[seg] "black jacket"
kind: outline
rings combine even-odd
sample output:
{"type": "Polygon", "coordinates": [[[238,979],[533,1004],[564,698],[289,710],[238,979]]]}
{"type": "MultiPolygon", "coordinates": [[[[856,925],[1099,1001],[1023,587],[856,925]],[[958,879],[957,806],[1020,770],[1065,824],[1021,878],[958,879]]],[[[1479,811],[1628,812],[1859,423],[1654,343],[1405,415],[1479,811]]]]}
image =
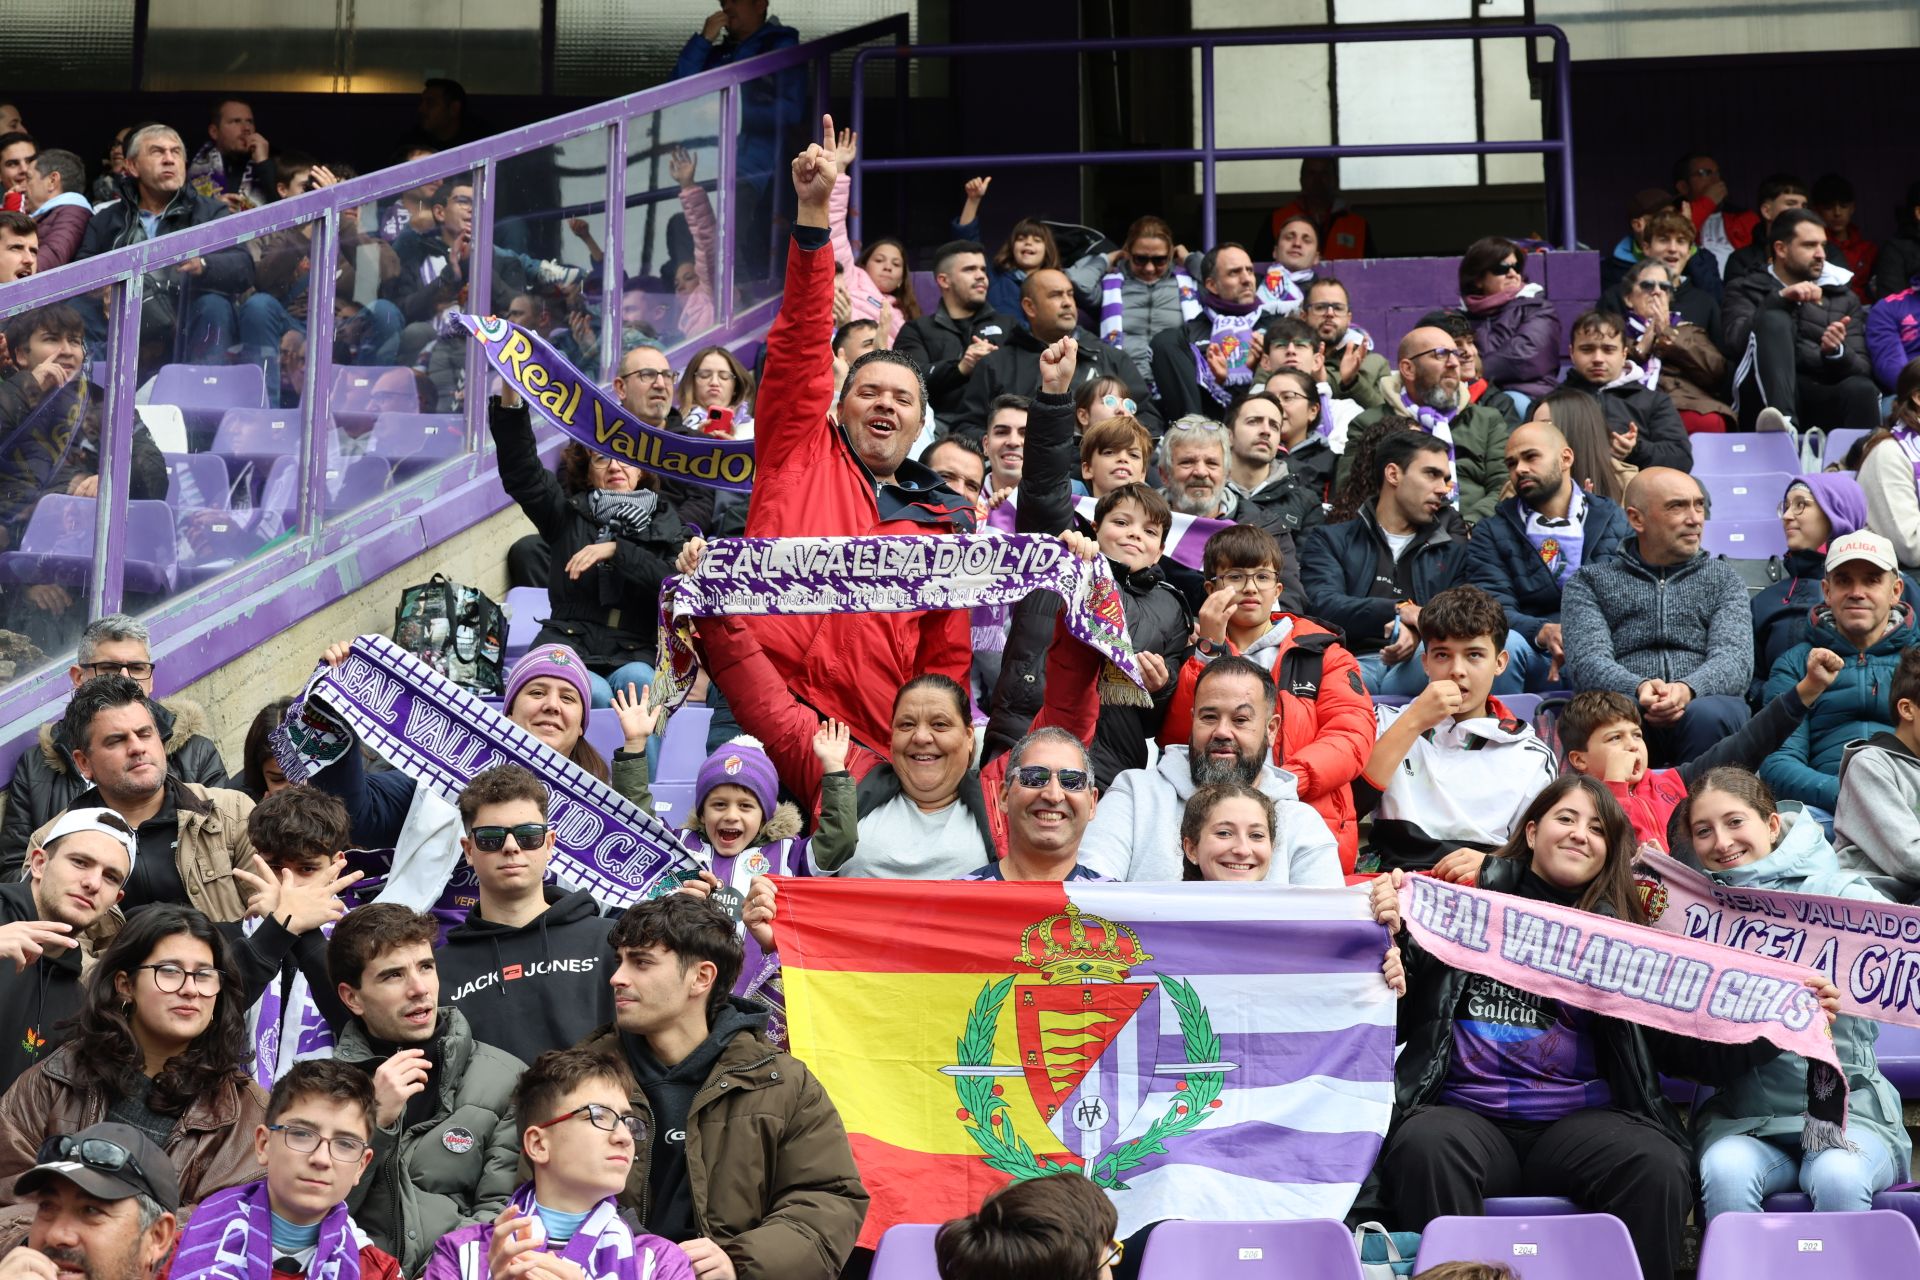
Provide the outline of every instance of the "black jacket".
{"type": "MultiPolygon", "coordinates": [[[[1047,345],[1026,328],[1016,330],[998,349],[977,364],[967,383],[958,420],[947,425],[953,430],[964,430],[978,438],[983,434],[991,401],[1003,392],[1032,398],[1039,393],[1039,358],[1047,345]]],[[[1074,390],[1099,377],[1115,377],[1124,382],[1138,407],[1136,416],[1156,440],[1165,427],[1133,362],[1120,350],[1079,331],[1074,390]]]]}
{"type": "Polygon", "coordinates": [[[1231,485],[1235,497],[1234,520],[1258,526],[1279,538],[1283,535],[1297,539],[1306,529],[1326,522],[1322,491],[1315,482],[1314,472],[1303,467],[1301,473],[1294,472],[1291,455],[1280,460],[1287,474],[1269,481],[1250,493],[1231,485]]]}
{"type": "Polygon", "coordinates": [[[1920,230],[1910,230],[1888,238],[1882,245],[1876,261],[1870,288],[1870,296],[1877,300],[1908,288],[1916,275],[1920,275],[1920,230]]]}
{"type": "Polygon", "coordinates": [[[489,404],[489,426],[497,446],[500,481],[552,549],[549,591],[551,612],[533,644],[561,643],[573,647],[590,669],[605,674],[630,661],[655,661],[658,595],[662,581],[673,573],[673,562],[687,535],[678,513],[662,494],[640,538],[615,535],[616,554],[575,579],[567,573],[567,562],[583,548],[605,540],[591,510],[589,494],[567,494],[556,475],[540,462],[527,407],[507,408],[495,398],[489,404]]]}
{"type": "MultiPolygon", "coordinates": [[[[82,960],[79,946],[43,956],[18,973],[11,964],[0,964],[0,1092],[10,1087],[18,1077],[70,1038],[70,1031],[58,1024],[78,1013],[82,1003],[82,960]]],[[[39,919],[30,883],[0,884],[0,925],[39,919]]]]}
{"type": "Polygon", "coordinates": [[[515,928],[482,919],[477,907],[448,933],[437,953],[443,1000],[464,1014],[475,1038],[529,1063],[550,1048],[578,1043],[613,1017],[612,993],[608,981],[614,955],[606,942],[615,922],[601,915],[599,905],[586,890],[567,891],[549,884],[545,892],[549,906],[534,922],[515,928]]]}
{"type": "MultiPolygon", "coordinates": [[[[211,221],[228,213],[225,203],[197,195],[184,186],[161,213],[153,238],[147,235],[138,215],[139,197],[137,181],[124,176],[119,183],[120,200],[94,213],[74,260],[79,260],[211,221]]],[[[254,285],[254,260],[245,246],[211,251],[204,255],[205,269],[198,277],[182,277],[176,267],[150,274],[147,288],[175,292],[187,280],[197,289],[236,297],[254,285]]]]}
{"type": "Polygon", "coordinates": [[[1562,386],[1598,396],[1612,433],[1624,433],[1632,426],[1637,427],[1639,439],[1624,461],[1638,468],[1665,467],[1691,472],[1693,460],[1688,432],[1670,397],[1664,392],[1637,382],[1605,388],[1570,370],[1562,386]]]}
{"type": "MultiPolygon", "coordinates": [[[[1561,588],[1525,533],[1526,512],[1519,497],[1502,500],[1492,517],[1477,524],[1471,534],[1465,572],[1468,581],[1493,595],[1506,609],[1509,625],[1533,644],[1543,624],[1559,622],[1561,588]]],[[[1582,564],[1603,562],[1617,557],[1623,540],[1633,535],[1621,506],[1598,494],[1587,496],[1582,531],[1582,564]]]]}
{"type": "Polygon", "coordinates": [[[1396,565],[1371,504],[1351,520],[1310,529],[1300,543],[1301,572],[1311,616],[1344,632],[1348,648],[1357,655],[1377,652],[1387,644],[1386,629],[1395,615],[1395,603],[1406,598],[1421,605],[1439,592],[1463,582],[1469,535],[1457,511],[1446,507],[1435,521],[1417,534],[1396,565]]]}
{"type": "Polygon", "coordinates": [[[1161,330],[1150,341],[1151,365],[1158,406],[1168,424],[1185,415],[1198,415],[1215,420],[1223,420],[1226,409],[1199,381],[1194,345],[1210,342],[1213,329],[1212,324],[1204,313],[1175,327],[1161,330]]]}
{"type": "Polygon", "coordinates": [[[1723,350],[1734,363],[1743,357],[1759,315],[1765,311],[1785,311],[1793,318],[1795,365],[1802,375],[1832,381],[1844,376],[1870,377],[1872,372],[1865,339],[1865,309],[1848,285],[1823,284],[1818,302],[1791,303],[1779,296],[1783,285],[1770,271],[1760,270],[1729,280],[1723,306],[1725,334],[1723,350]],[[1850,319],[1841,356],[1828,360],[1819,345],[1827,326],[1845,317],[1850,319]]]}
{"type": "Polygon", "coordinates": [[[1014,323],[985,305],[972,317],[956,320],[941,303],[930,313],[905,322],[895,340],[894,350],[911,358],[926,377],[930,402],[937,417],[944,422],[962,416],[969,375],[960,371],[959,362],[974,338],[983,338],[998,346],[1006,341],[1014,323]]]}
{"type": "MultiPolygon", "coordinates": [[[[32,833],[70,807],[92,785],[81,776],[58,720],[42,725],[36,744],[20,756],[8,788],[4,819],[0,821],[0,880],[19,879],[32,833]]],[[[215,744],[203,734],[211,727],[203,710],[191,700],[176,698],[152,703],[156,726],[166,745],[169,775],[185,782],[197,783],[210,788],[228,787],[228,773],[215,744]]]]}

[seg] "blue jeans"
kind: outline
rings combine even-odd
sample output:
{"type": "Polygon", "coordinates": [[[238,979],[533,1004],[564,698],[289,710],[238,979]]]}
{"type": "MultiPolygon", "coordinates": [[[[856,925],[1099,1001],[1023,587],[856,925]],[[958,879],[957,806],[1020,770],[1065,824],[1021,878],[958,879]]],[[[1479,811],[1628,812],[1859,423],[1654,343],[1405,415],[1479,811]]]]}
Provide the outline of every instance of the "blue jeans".
{"type": "Polygon", "coordinates": [[[596,709],[612,707],[614,689],[624,689],[630,683],[640,690],[650,688],[654,675],[654,667],[647,663],[636,661],[623,665],[606,677],[589,671],[588,678],[592,694],[591,706],[596,709]]]}
{"type": "MultiPolygon", "coordinates": [[[[1356,656],[1368,691],[1374,695],[1416,697],[1429,682],[1421,664],[1424,648],[1421,644],[1406,661],[1390,667],[1375,653],[1356,656]]],[[[1536,649],[1516,632],[1509,630],[1502,644],[1510,656],[1507,669],[1493,681],[1490,692],[1496,695],[1519,693],[1546,687],[1546,674],[1552,660],[1536,649]]]]}
{"type": "Polygon", "coordinates": [[[1883,1140],[1863,1126],[1851,1123],[1846,1134],[1860,1151],[1829,1150],[1810,1157],[1803,1155],[1797,1138],[1761,1139],[1739,1133],[1716,1140],[1701,1156],[1702,1203],[1707,1220],[1726,1212],[1761,1212],[1765,1196],[1798,1188],[1810,1196],[1816,1212],[1869,1210],[1873,1195],[1893,1184],[1896,1173],[1894,1158],[1883,1140]]]}

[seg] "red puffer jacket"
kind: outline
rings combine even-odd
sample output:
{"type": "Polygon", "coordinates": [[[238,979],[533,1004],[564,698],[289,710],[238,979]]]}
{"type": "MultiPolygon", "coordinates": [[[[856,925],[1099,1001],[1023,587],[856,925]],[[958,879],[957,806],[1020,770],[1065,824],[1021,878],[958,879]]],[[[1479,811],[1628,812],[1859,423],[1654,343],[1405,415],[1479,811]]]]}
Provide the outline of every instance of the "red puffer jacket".
{"type": "MultiPolygon", "coordinates": [[[[805,248],[798,238],[789,247],[784,300],[768,336],[764,379],[756,398],[755,439],[756,473],[746,526],[748,537],[781,537],[951,533],[961,528],[942,506],[947,493],[899,518],[882,520],[875,482],[829,414],[834,402],[832,355],[834,261],[831,247],[805,248]]],[[[887,743],[894,692],[914,676],[941,672],[966,685],[971,661],[970,617],[965,610],[935,612],[755,617],[750,624],[754,635],[791,693],[822,714],[844,721],[855,738],[873,746],[887,743]]],[[[934,474],[909,461],[900,473],[938,485],[934,474]]]]}

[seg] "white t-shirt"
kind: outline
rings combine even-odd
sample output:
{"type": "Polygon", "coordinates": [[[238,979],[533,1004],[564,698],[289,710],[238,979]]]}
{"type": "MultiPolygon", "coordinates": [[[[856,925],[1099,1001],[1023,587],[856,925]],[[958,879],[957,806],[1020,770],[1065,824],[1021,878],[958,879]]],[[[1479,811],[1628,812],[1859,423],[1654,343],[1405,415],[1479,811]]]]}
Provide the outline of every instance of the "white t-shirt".
{"type": "Polygon", "coordinates": [[[1398,561],[1417,535],[1417,531],[1404,534],[1396,534],[1382,530],[1384,536],[1390,547],[1394,560],[1398,561]]]}
{"type": "Polygon", "coordinates": [[[959,799],[935,813],[923,812],[905,793],[868,813],[859,823],[857,853],[836,873],[843,876],[900,879],[956,879],[974,871],[993,858],[974,817],[959,799]]]}

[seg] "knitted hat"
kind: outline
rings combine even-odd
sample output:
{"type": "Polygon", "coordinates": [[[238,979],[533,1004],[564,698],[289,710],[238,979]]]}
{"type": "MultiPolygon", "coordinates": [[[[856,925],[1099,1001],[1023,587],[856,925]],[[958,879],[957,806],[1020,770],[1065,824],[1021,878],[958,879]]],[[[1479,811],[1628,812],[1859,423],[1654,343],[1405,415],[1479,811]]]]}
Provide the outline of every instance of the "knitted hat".
{"type": "Polygon", "coordinates": [[[1831,537],[1836,539],[1864,528],[1867,522],[1867,507],[1864,491],[1854,476],[1841,473],[1822,472],[1795,477],[1788,487],[1788,493],[1798,484],[1807,487],[1831,525],[1831,537]]]}
{"type": "Polygon", "coordinates": [[[749,736],[741,736],[730,741],[710,755],[700,768],[696,778],[693,812],[697,814],[710,792],[719,785],[730,784],[742,787],[752,793],[760,805],[764,816],[772,816],[777,802],[779,782],[776,770],[759,741],[749,736]]]}
{"type": "Polygon", "coordinates": [[[591,694],[585,666],[579,656],[567,645],[549,644],[533,647],[512,667],[507,676],[504,705],[510,715],[515,698],[525,685],[536,678],[555,678],[572,685],[579,695],[582,707],[581,728],[586,727],[591,705],[591,694]]]}

